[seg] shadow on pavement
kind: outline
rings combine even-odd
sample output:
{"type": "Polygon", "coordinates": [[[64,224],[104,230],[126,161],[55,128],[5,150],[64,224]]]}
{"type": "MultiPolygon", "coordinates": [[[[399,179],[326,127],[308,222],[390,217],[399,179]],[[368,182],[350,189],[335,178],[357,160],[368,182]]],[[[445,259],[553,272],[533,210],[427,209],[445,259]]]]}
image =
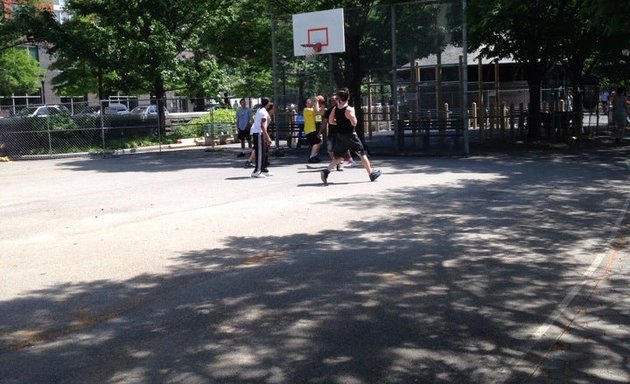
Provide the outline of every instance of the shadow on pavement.
{"type": "MultiPolygon", "coordinates": [[[[544,335],[527,354],[522,349],[534,329],[544,323],[571,288],[583,282],[582,274],[592,259],[574,255],[577,248],[583,256],[606,252],[611,231],[628,194],[627,171],[622,154],[599,152],[587,154],[498,155],[494,158],[443,159],[422,170],[422,174],[481,172],[494,173],[488,180],[392,189],[385,195],[359,195],[355,201],[331,199],[325,206],[357,209],[357,217],[342,230],[273,237],[226,236],[222,244],[182,254],[177,267],[162,275],[143,275],[127,281],[103,281],[60,285],[0,304],[0,377],[3,383],[85,382],[280,383],[412,383],[561,382],[569,376],[569,382],[609,383],[614,382],[594,375],[591,356],[604,346],[610,353],[610,363],[622,368],[619,378],[630,375],[628,342],[604,334],[576,333],[573,337],[593,339],[574,360],[531,378],[532,370],[554,348],[572,348],[555,344],[557,339],[544,335]],[[360,218],[362,206],[387,205],[389,214],[376,220],[360,218]],[[542,164],[536,175],[527,172],[533,161],[542,164]],[[585,166],[602,177],[582,176],[585,166]]],[[[231,166],[234,156],[209,160],[204,153],[193,153],[181,159],[174,155],[138,157],[129,167],[154,172],[201,166],[231,166]]],[[[103,172],[114,172],[113,160],[74,162],[76,168],[103,167],[103,172]]],[[[610,317],[610,326],[628,329],[628,307],[622,308],[622,314],[610,317]]],[[[583,290],[573,299],[576,308],[588,301],[589,290],[583,290]]],[[[418,165],[397,164],[397,172],[418,172],[418,165]]],[[[620,307],[620,303],[600,301],[601,312],[620,307]]],[[[561,317],[554,326],[570,328],[572,319],[561,317]]],[[[624,276],[614,283],[627,288],[630,281],[624,276]]]]}

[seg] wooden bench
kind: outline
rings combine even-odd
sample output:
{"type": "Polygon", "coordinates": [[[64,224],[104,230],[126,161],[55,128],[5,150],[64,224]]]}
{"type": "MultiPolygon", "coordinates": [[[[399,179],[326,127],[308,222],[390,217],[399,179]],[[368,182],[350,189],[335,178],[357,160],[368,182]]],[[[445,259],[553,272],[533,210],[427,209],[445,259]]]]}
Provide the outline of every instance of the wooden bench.
{"type": "Polygon", "coordinates": [[[399,120],[397,128],[401,137],[419,137],[423,138],[436,137],[458,137],[463,136],[463,122],[460,118],[450,119],[430,119],[415,120],[399,120]]]}
{"type": "Polygon", "coordinates": [[[305,136],[303,133],[303,128],[296,124],[280,124],[272,123],[269,128],[269,132],[273,140],[275,140],[277,134],[278,140],[282,141],[286,141],[287,147],[292,148],[294,144],[298,149],[303,145],[307,145],[305,136]]]}
{"type": "Polygon", "coordinates": [[[209,123],[203,125],[203,131],[204,141],[206,145],[227,144],[236,142],[237,138],[237,134],[236,129],[233,123],[209,123]]]}

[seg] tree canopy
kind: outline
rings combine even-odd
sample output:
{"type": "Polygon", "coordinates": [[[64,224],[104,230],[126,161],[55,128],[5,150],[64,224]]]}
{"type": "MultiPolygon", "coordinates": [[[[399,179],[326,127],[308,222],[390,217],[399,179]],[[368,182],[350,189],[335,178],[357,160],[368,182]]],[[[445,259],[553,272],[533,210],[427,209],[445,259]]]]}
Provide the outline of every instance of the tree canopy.
{"type": "Polygon", "coordinates": [[[31,57],[25,49],[13,49],[0,52],[0,95],[8,96],[14,93],[35,93],[39,88],[42,71],[37,61],[31,57]]]}
{"type": "MultiPolygon", "coordinates": [[[[469,2],[468,17],[470,48],[481,48],[482,55],[489,58],[500,58],[511,57],[523,65],[528,83],[530,100],[529,111],[529,125],[537,128],[540,124],[541,101],[540,96],[541,84],[553,66],[559,63],[563,64],[577,91],[576,103],[581,109],[580,93],[584,78],[590,74],[596,66],[610,60],[612,52],[621,52],[623,45],[622,40],[627,41],[629,23],[622,18],[610,16],[610,12],[601,10],[612,8],[608,2],[597,0],[490,0],[481,2],[469,2]]],[[[529,129],[530,139],[536,139],[539,131],[535,129],[529,129]]]]}
{"type": "MultiPolygon", "coordinates": [[[[346,52],[332,55],[331,67],[334,86],[349,86],[357,104],[361,102],[361,85],[369,75],[385,82],[391,81],[392,67],[399,68],[417,58],[440,53],[446,44],[462,44],[462,2],[458,0],[408,2],[392,0],[375,0],[367,2],[358,0],[272,0],[268,2],[213,0],[182,0],[175,2],[160,0],[139,0],[122,4],[104,0],[70,0],[67,4],[70,19],[62,24],[55,20],[50,10],[36,7],[37,0],[22,0],[9,19],[0,19],[0,53],[17,45],[35,41],[44,42],[56,59],[54,68],[61,72],[53,81],[54,86],[66,94],[98,93],[101,99],[118,90],[129,94],[146,92],[161,100],[168,89],[193,98],[216,97],[225,93],[232,95],[272,95],[272,32],[275,22],[289,19],[291,14],[334,8],[345,8],[346,52]],[[392,44],[392,17],[396,18],[396,53],[392,44]],[[397,61],[392,64],[392,53],[397,61]]],[[[630,37],[629,20],[603,0],[489,0],[469,2],[467,15],[469,51],[479,47],[485,57],[496,59],[510,57],[521,63],[529,83],[530,97],[530,123],[536,124],[540,109],[540,86],[552,67],[562,64],[566,67],[571,81],[578,88],[592,73],[609,82],[620,81],[626,75],[630,56],[623,54],[630,37]]],[[[275,37],[280,45],[290,44],[291,34],[282,33],[275,37]]],[[[4,71],[11,64],[5,56],[4,71]]],[[[18,82],[7,82],[14,90],[18,82]]],[[[329,67],[320,67],[321,72],[327,72],[329,67]]]]}

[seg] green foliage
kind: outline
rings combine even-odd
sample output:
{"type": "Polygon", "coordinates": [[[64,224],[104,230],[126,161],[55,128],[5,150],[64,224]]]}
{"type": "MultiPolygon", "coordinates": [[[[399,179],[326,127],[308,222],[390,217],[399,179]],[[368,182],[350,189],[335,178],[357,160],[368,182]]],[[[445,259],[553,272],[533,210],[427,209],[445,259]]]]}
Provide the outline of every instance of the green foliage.
{"type": "Polygon", "coordinates": [[[40,80],[41,70],[37,61],[31,57],[25,49],[11,49],[0,53],[0,95],[8,96],[14,93],[18,94],[23,93],[35,93],[38,89],[40,85],[40,80]]]}
{"type": "Polygon", "coordinates": [[[201,117],[194,119],[182,126],[177,128],[176,134],[178,138],[184,138],[199,137],[203,136],[203,128],[205,124],[216,123],[228,123],[233,125],[236,120],[236,112],[232,109],[225,108],[227,109],[218,109],[201,117]]]}
{"type": "MultiPolygon", "coordinates": [[[[539,125],[541,84],[552,67],[558,63],[564,63],[568,76],[579,93],[583,79],[599,67],[603,68],[600,63],[618,65],[622,49],[627,48],[627,42],[630,37],[630,25],[625,16],[613,16],[609,11],[616,8],[609,2],[597,0],[542,0],[532,1],[510,0],[488,0],[468,3],[468,20],[470,48],[480,48],[484,56],[490,58],[502,58],[511,57],[522,64],[528,83],[530,95],[530,125],[535,127],[539,125]]],[[[627,73],[628,63],[623,70],[625,74],[609,72],[606,74],[621,81],[627,73]]],[[[538,129],[529,129],[530,139],[537,139],[538,129]]],[[[580,95],[576,93],[576,105],[581,108],[580,95]]]]}
{"type": "Polygon", "coordinates": [[[119,78],[116,72],[115,61],[117,56],[110,42],[114,39],[113,31],[96,25],[91,17],[77,15],[59,26],[51,37],[53,45],[49,51],[56,55],[56,60],[50,68],[54,70],[58,68],[62,72],[52,80],[53,86],[64,94],[77,95],[91,93],[97,93],[100,100],[117,90],[121,90],[116,82],[119,78]]]}
{"type": "MultiPolygon", "coordinates": [[[[40,0],[15,0],[10,2],[4,2],[4,6],[2,6],[2,14],[0,14],[0,53],[7,50],[11,49],[26,43],[33,41],[31,30],[37,23],[30,23],[35,20],[32,16],[39,13],[37,6],[40,0]]],[[[41,23],[41,19],[36,21],[41,23]]]]}
{"type": "Polygon", "coordinates": [[[69,116],[62,114],[57,115],[49,116],[45,118],[39,117],[29,117],[28,120],[30,120],[30,125],[34,131],[45,131],[49,130],[53,131],[68,132],[79,128],[76,122],[69,116]]]}

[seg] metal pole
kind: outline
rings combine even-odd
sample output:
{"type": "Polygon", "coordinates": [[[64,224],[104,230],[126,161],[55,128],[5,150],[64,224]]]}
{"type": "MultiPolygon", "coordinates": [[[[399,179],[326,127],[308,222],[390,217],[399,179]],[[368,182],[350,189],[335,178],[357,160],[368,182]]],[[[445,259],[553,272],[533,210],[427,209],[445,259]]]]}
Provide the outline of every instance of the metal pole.
{"type": "MultiPolygon", "coordinates": [[[[274,96],[273,101],[276,105],[273,107],[277,110],[277,103],[279,94],[278,87],[277,69],[276,44],[276,30],[277,22],[275,16],[272,16],[272,29],[271,34],[272,42],[272,58],[273,78],[273,82],[274,96]]],[[[274,125],[275,145],[277,150],[279,147],[279,141],[278,126],[277,121],[274,125]]]]}
{"type": "Polygon", "coordinates": [[[41,81],[41,99],[42,105],[44,105],[46,104],[45,91],[45,81],[43,78],[41,81]]]}
{"type": "Polygon", "coordinates": [[[398,128],[398,96],[397,73],[396,48],[396,16],[395,5],[391,5],[391,20],[392,18],[391,27],[392,53],[392,120],[394,127],[395,149],[397,153],[401,151],[400,135],[398,128]]]}
{"type": "Polygon", "coordinates": [[[463,95],[462,99],[463,105],[463,118],[464,128],[463,132],[464,144],[464,153],[467,157],[469,154],[469,117],[467,112],[468,94],[468,78],[467,74],[468,62],[467,53],[468,49],[467,42],[467,17],[466,19],[467,4],[467,0],[462,0],[463,14],[462,44],[464,69],[462,78],[463,80],[463,95]]]}
{"type": "Polygon", "coordinates": [[[285,114],[287,109],[286,90],[286,58],[283,57],[282,66],[282,89],[283,97],[282,95],[283,107],[283,111],[285,114]]]}

